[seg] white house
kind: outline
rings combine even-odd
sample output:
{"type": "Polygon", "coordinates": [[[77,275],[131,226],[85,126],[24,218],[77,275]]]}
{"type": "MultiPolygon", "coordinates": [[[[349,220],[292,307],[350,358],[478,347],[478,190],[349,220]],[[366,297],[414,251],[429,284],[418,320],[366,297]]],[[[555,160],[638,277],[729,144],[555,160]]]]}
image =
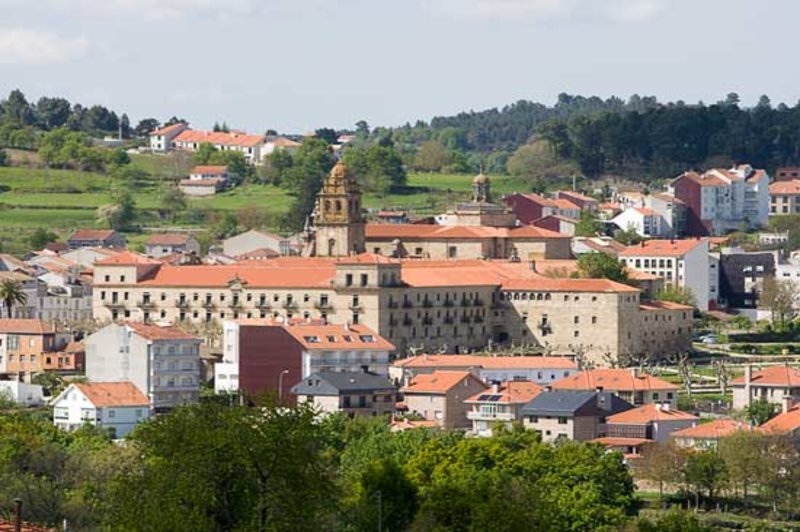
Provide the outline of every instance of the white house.
{"type": "Polygon", "coordinates": [[[668,236],[670,229],[662,215],[651,208],[645,207],[632,207],[626,209],[611,220],[615,225],[624,231],[633,230],[640,236],[649,238],[656,237],[668,236]]]}
{"type": "Polygon", "coordinates": [[[709,258],[709,248],[707,239],[688,239],[684,240],[652,240],[644,241],[638,245],[631,246],[619,253],[619,258],[628,268],[649,273],[664,279],[665,283],[688,289],[693,293],[695,306],[701,310],[708,310],[709,302],[717,300],[712,295],[709,284],[710,275],[709,258]]]}
{"type": "Polygon", "coordinates": [[[123,438],[139,423],[150,417],[149,400],[135,385],[129,382],[110,382],[106,383],[72,383],[52,401],[54,424],[61,429],[71,431],[87,423],[99,427],[111,430],[114,438],[123,438]]]}
{"type": "Polygon", "coordinates": [[[12,401],[17,404],[27,406],[38,406],[44,404],[44,397],[42,385],[29,384],[18,381],[0,381],[0,398],[4,397],[12,401]]]}
{"type": "Polygon", "coordinates": [[[172,143],[175,137],[184,131],[188,129],[188,124],[180,122],[178,123],[156,129],[149,134],[150,142],[150,149],[155,152],[166,152],[172,149],[172,143]]]}

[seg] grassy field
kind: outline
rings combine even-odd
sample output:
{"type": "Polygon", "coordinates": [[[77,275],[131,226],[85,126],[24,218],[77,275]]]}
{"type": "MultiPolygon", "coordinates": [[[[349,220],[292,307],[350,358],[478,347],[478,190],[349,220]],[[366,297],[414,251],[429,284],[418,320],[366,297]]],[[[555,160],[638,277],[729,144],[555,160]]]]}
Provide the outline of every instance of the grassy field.
{"type": "MultiPolygon", "coordinates": [[[[28,250],[27,240],[37,227],[54,231],[63,236],[78,228],[96,226],[95,212],[98,207],[110,203],[116,190],[130,185],[106,175],[95,173],[42,168],[35,153],[13,151],[12,160],[25,166],[0,167],[0,241],[5,252],[20,253],[28,250]]],[[[365,208],[375,210],[389,208],[403,209],[428,214],[436,213],[470,197],[472,175],[431,173],[417,173],[408,175],[408,188],[407,192],[382,195],[364,194],[365,208]]],[[[137,209],[142,215],[142,224],[164,226],[158,217],[158,209],[162,208],[161,191],[179,175],[184,175],[188,162],[184,156],[133,155],[131,164],[148,172],[153,177],[137,189],[132,191],[137,209]]],[[[248,184],[209,198],[188,198],[189,206],[217,212],[235,212],[245,207],[255,206],[269,215],[269,219],[276,220],[290,208],[293,199],[284,189],[272,185],[248,184]]],[[[506,176],[491,176],[493,193],[497,199],[503,194],[519,190],[527,190],[523,183],[506,176]]]]}

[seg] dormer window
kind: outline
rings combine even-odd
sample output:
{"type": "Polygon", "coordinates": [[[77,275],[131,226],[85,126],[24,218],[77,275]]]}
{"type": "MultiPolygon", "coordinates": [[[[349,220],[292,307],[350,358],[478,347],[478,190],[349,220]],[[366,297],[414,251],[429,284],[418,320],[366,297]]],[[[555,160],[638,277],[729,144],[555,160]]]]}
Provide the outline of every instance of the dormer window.
{"type": "Polygon", "coordinates": [[[374,336],[372,335],[360,335],[359,337],[362,342],[367,343],[374,343],[375,341],[374,336]]]}
{"type": "Polygon", "coordinates": [[[320,338],[317,336],[303,336],[304,340],[309,343],[320,343],[320,338]]]}

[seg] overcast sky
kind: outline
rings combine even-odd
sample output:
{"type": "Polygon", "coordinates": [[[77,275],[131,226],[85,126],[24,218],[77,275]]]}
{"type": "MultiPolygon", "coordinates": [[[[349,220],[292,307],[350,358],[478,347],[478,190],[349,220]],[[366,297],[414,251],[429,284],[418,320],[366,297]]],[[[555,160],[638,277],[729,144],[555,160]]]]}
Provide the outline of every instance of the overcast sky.
{"type": "Polygon", "coordinates": [[[714,102],[735,90],[746,104],[754,103],[761,93],[793,105],[800,95],[800,71],[797,67],[799,0],[0,0],[0,94],[19,87],[33,100],[42,95],[58,95],[86,104],[98,103],[129,114],[132,120],[153,116],[162,120],[174,114],[186,118],[197,128],[209,128],[215,120],[259,133],[268,128],[297,133],[323,126],[350,127],[361,118],[373,125],[396,125],[472,109],[496,108],[523,98],[552,104],[559,92],[603,96],[655,95],[661,99],[714,102]]]}

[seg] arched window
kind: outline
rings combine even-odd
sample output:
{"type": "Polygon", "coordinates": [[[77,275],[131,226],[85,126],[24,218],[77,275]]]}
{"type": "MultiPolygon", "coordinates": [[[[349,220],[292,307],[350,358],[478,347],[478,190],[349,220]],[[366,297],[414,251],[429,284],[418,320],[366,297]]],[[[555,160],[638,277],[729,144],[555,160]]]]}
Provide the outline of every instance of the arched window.
{"type": "Polygon", "coordinates": [[[331,238],[328,242],[328,256],[332,256],[335,255],[335,247],[336,243],[335,239],[331,238]]]}

